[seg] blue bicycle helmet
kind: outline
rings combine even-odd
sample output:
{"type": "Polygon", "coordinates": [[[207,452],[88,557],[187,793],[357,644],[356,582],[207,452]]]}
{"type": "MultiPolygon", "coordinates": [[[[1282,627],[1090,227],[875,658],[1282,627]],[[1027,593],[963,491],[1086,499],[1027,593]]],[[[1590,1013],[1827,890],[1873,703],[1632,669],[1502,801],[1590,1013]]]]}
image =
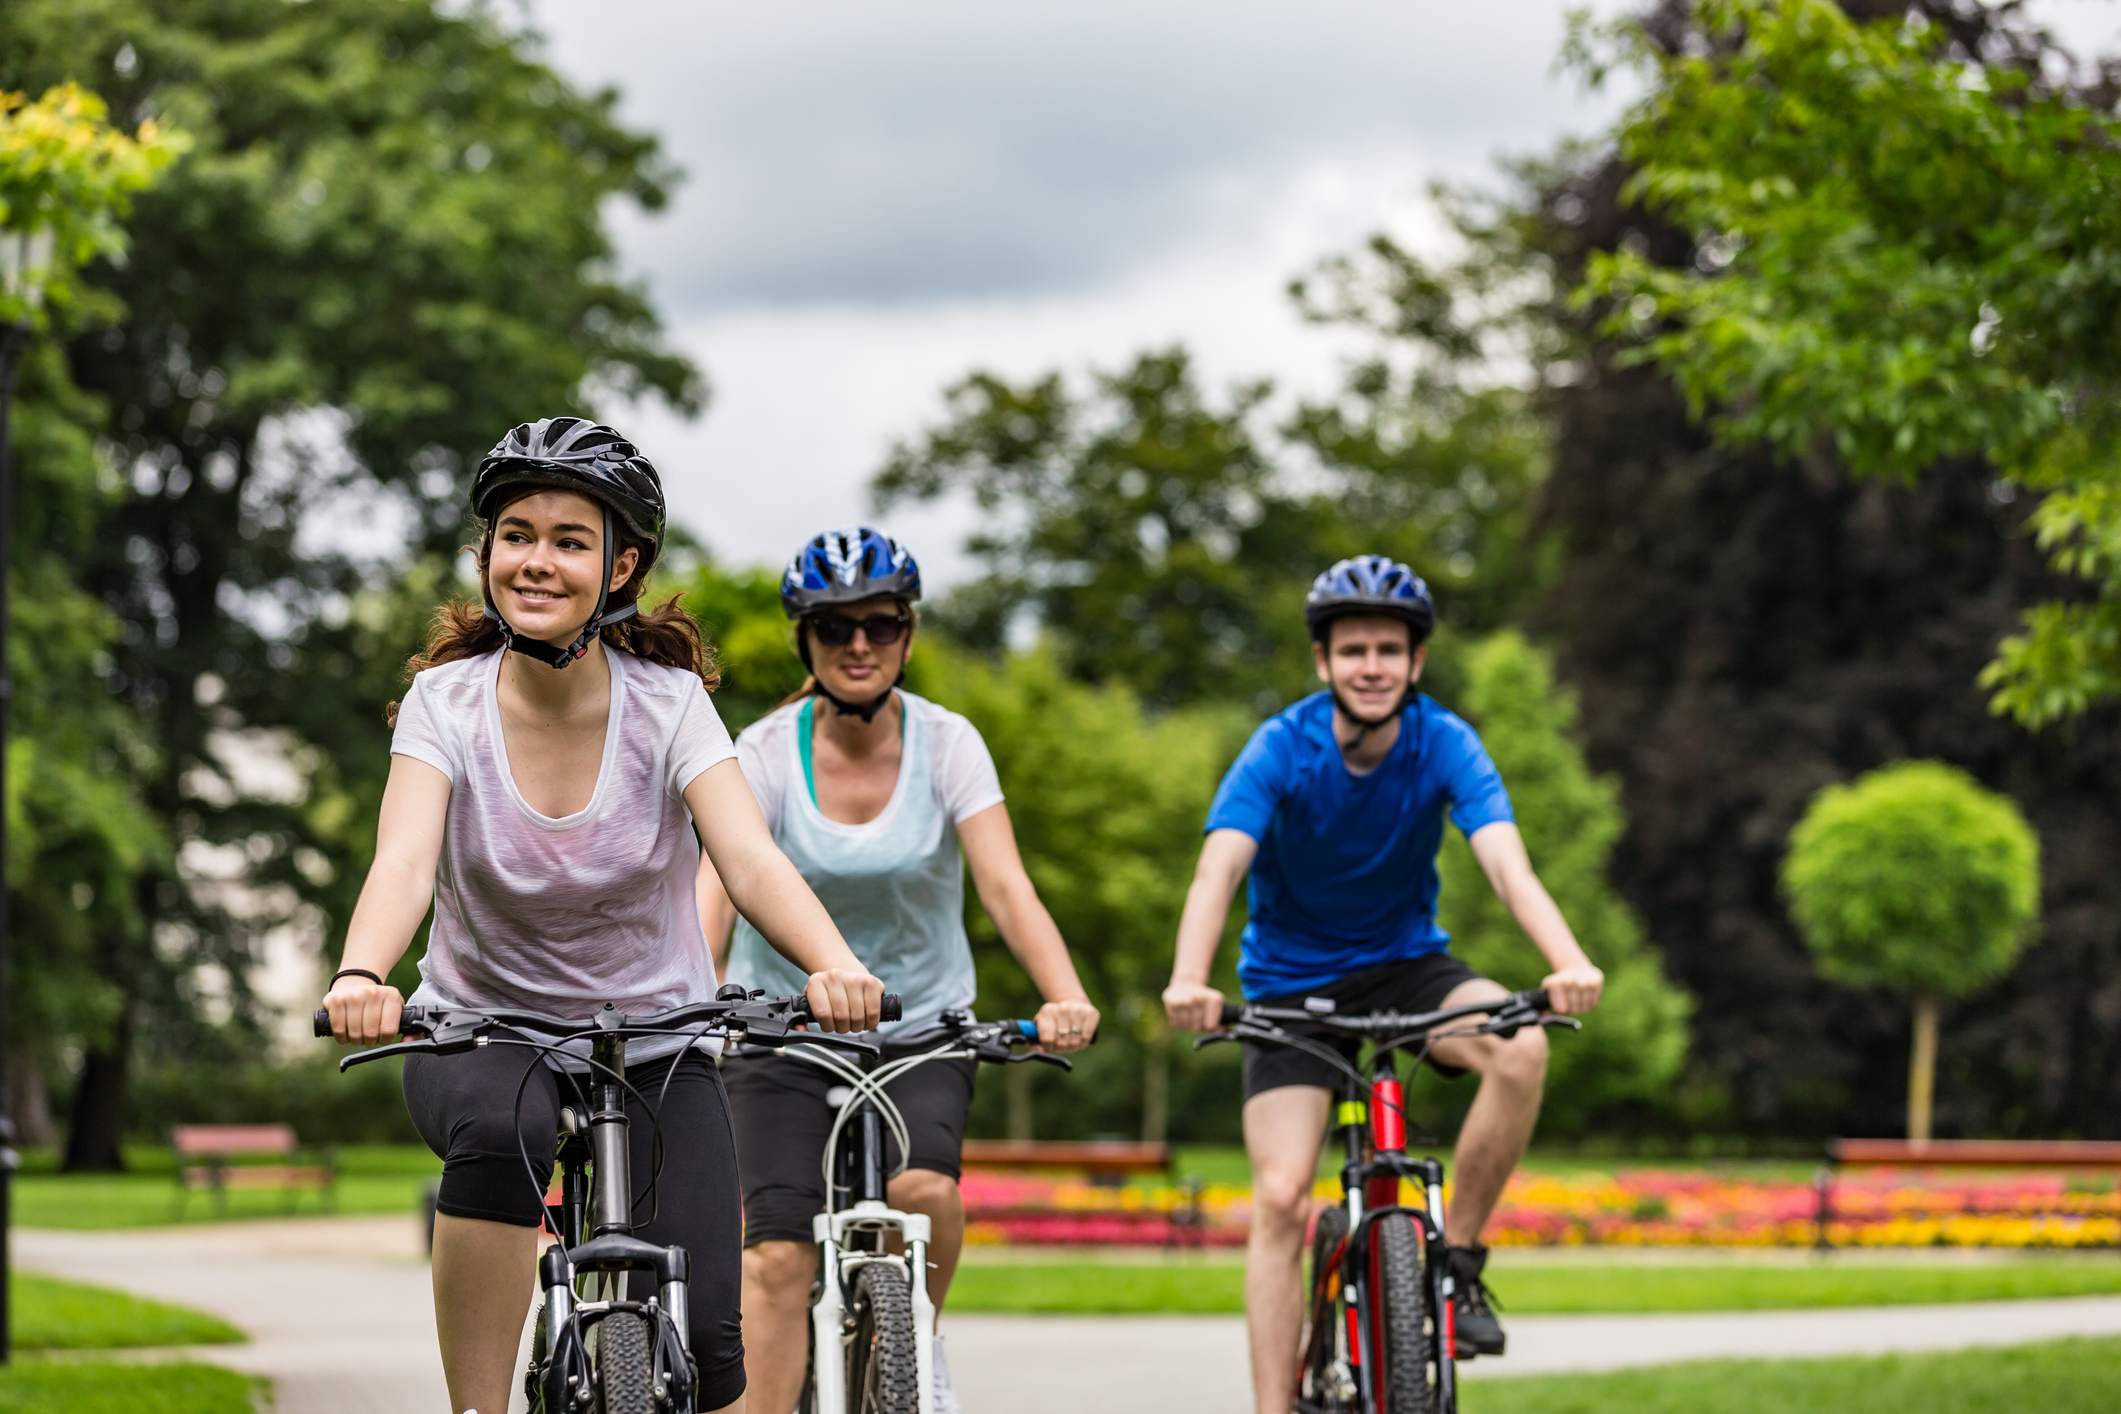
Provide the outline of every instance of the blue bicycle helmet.
{"type": "Polygon", "coordinates": [[[791,620],[822,608],[851,603],[884,595],[912,602],[921,599],[920,571],[914,557],[894,539],[871,527],[857,526],[827,531],[809,540],[797,551],[784,572],[780,593],[782,607],[791,620]]]}
{"type": "Polygon", "coordinates": [[[1341,560],[1318,576],[1306,597],[1305,622],[1314,640],[1324,642],[1328,626],[1334,619],[1353,614],[1385,614],[1404,618],[1410,625],[1413,643],[1419,645],[1429,636],[1434,624],[1434,604],[1426,583],[1406,565],[1383,555],[1369,554],[1341,560]]]}

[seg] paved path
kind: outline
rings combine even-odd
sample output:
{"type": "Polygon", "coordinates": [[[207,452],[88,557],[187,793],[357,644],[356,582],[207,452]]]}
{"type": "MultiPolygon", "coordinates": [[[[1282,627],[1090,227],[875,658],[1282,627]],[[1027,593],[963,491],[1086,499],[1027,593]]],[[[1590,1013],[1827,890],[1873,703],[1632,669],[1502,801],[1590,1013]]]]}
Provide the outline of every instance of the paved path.
{"type": "MultiPolygon", "coordinates": [[[[275,1379],[279,1414],[447,1414],[447,1400],[435,1348],[428,1274],[409,1220],[386,1217],[298,1219],[144,1231],[83,1233],[17,1229],[16,1250],[20,1265],[207,1310],[252,1333],[247,1346],[199,1348],[197,1356],[275,1379]]],[[[1469,1378],[1600,1370],[1717,1357],[1780,1357],[1909,1352],[2011,1344],[2063,1336],[2121,1334],[2121,1297],[2083,1298],[1807,1311],[1605,1316],[1516,1316],[1508,1319],[1512,1355],[1462,1366],[1469,1378]]],[[[964,1404],[976,1414],[1079,1414],[1084,1378],[1095,1379],[1100,1414],[1241,1414],[1249,1408],[1249,1376],[1242,1321],[1233,1317],[1027,1317],[960,1314],[944,1322],[953,1375],[964,1404]]]]}

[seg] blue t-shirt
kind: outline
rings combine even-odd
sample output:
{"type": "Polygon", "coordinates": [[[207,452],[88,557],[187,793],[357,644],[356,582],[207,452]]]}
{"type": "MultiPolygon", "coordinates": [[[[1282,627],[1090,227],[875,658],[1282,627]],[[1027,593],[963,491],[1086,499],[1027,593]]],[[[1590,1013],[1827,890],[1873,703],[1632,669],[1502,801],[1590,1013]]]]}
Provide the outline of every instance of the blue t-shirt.
{"type": "Polygon", "coordinates": [[[1377,770],[1359,778],[1348,770],[1332,731],[1333,700],[1322,690],[1260,725],[1222,782],[1209,812],[1206,830],[1238,829],[1260,843],[1249,880],[1250,919],[1244,932],[1238,972],[1247,999],[1290,996],[1377,965],[1446,950],[1449,938],[1434,921],[1440,883],[1435,864],[1446,813],[1468,837],[1486,825],[1514,818],[1501,778],[1477,735],[1466,722],[1422,695],[1402,710],[1400,736],[1377,770]]]}

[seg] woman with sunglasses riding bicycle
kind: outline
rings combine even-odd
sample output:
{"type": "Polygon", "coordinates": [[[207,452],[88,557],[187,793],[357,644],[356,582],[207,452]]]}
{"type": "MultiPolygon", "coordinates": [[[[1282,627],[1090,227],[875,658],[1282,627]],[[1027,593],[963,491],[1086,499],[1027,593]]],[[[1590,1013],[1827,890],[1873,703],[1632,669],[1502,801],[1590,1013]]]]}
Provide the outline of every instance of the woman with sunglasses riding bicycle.
{"type": "MultiPolygon", "coordinates": [[[[771,838],[706,691],[716,680],[709,651],[676,600],[644,610],[638,600],[664,531],[663,489],[651,463],[611,428],[564,416],[515,427],[479,466],[472,496],[484,606],[444,605],[393,720],[392,765],[381,807],[376,850],[325,1005],[339,1041],[368,1044],[398,1031],[402,996],[385,981],[435,904],[416,1002],[450,1008],[509,1007],[585,1017],[608,1003],[637,1016],[713,999],[717,978],[699,925],[703,880],[713,878],[790,958],[787,992],[802,992],[830,1031],[875,1027],[883,992],[771,838]]],[[[443,1160],[431,1269],[444,1368],[454,1411],[506,1411],[533,1286],[544,1181],[554,1166],[559,1107],[574,1098],[588,1067],[500,1046],[407,1061],[403,1087],[416,1128],[443,1160]]],[[[651,1138],[660,1131],[665,1149],[639,1237],[686,1248],[691,1261],[690,1340],[701,1412],[738,1404],[745,1390],[739,1275],[742,1220],[728,1103],[714,1064],[684,1037],[632,1043],[628,1076],[637,1095],[661,1095],[656,1124],[637,1101],[629,1105],[632,1169],[644,1186],[657,1168],[651,1138]]]]}
{"type": "MultiPolygon", "coordinates": [[[[1057,930],[1022,865],[992,759],[977,730],[963,717],[902,689],[921,589],[918,565],[902,546],[874,529],[857,527],[820,534],[800,548],[784,574],[780,595],[810,680],[787,703],[740,734],[741,765],[779,844],[802,872],[863,962],[905,999],[900,1031],[917,1031],[976,998],[974,962],[963,922],[963,872],[968,863],[980,901],[1046,1000],[1036,1019],[1044,1046],[1066,1052],[1087,1045],[1098,1023],[1057,930]]],[[[752,1414],[788,1414],[798,1401],[808,1345],[807,1309],[817,1262],[810,1220],[827,1205],[820,1165],[832,1115],[829,1074],[788,1055],[737,1053],[725,1059],[723,1072],[734,1111],[745,1201],[744,1299],[752,1414]]],[[[891,1207],[931,1218],[929,1296],[940,1310],[963,1242],[960,1154],[976,1066],[969,1060],[924,1064],[886,1088],[907,1124],[910,1151],[887,1192],[891,1207]]],[[[731,982],[773,993],[794,977],[744,915],[726,902],[702,921],[731,982]]],[[[957,1409],[937,1342],[934,1408],[941,1414],[957,1409]]]]}

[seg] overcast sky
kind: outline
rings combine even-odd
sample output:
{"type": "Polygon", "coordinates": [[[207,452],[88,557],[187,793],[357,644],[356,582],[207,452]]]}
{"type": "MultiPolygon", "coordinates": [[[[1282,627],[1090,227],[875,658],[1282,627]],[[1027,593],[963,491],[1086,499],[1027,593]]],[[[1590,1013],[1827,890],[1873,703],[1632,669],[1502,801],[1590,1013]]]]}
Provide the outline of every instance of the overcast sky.
{"type": "MultiPolygon", "coordinates": [[[[1428,181],[1493,182],[1497,157],[1543,152],[1564,136],[1593,134],[1616,113],[1620,95],[1588,95],[1554,64],[1569,7],[1560,0],[1310,0],[1076,0],[1039,7],[954,0],[527,0],[551,62],[579,84],[619,86],[624,120],[657,134],[687,176],[671,209],[652,219],[624,211],[615,223],[627,270],[646,280],[674,339],[708,371],[716,394],[706,415],[689,424],[654,409],[629,414],[626,427],[663,469],[675,515],[731,563],[780,562],[812,532],[870,515],[864,486],[891,446],[937,418],[942,387],[976,367],[1022,377],[1056,366],[1076,373],[1183,339],[1214,383],[1271,374],[1288,390],[1328,387],[1346,346],[1293,320],[1281,289],[1293,273],[1383,227],[1419,242],[1435,239],[1423,194],[1428,181]]],[[[888,516],[938,583],[958,577],[968,513],[962,508],[888,516]]],[[[2117,27],[2106,0],[2046,0],[2041,12],[2099,42],[2117,27]]]]}

